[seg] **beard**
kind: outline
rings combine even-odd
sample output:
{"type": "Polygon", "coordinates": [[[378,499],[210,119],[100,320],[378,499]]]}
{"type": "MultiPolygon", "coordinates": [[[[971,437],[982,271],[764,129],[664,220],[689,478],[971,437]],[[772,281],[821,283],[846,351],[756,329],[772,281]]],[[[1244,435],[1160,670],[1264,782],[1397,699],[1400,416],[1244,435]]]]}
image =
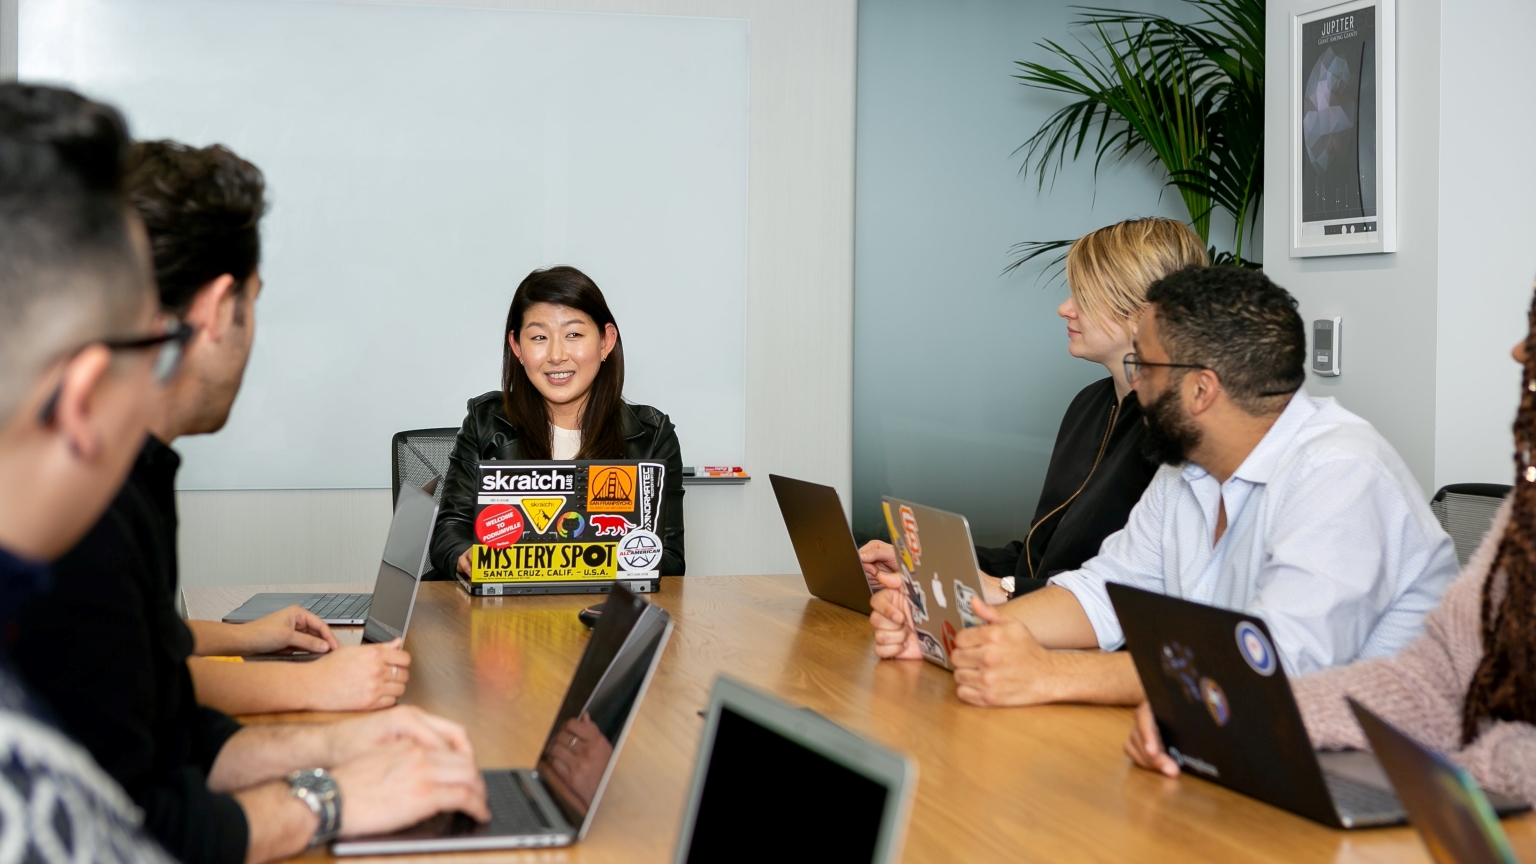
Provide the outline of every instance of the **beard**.
{"type": "Polygon", "coordinates": [[[1189,453],[1201,444],[1202,434],[1183,409],[1178,388],[1171,386],[1150,405],[1143,408],[1143,418],[1148,433],[1143,439],[1142,452],[1149,459],[1157,463],[1178,466],[1187,462],[1189,453]]]}

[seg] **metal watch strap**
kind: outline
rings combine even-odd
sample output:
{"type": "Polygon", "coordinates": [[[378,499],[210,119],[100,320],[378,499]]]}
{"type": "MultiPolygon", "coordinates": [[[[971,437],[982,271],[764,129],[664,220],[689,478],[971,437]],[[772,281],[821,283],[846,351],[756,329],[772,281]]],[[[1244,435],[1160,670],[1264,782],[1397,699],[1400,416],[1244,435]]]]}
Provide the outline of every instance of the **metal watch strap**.
{"type": "Polygon", "coordinates": [[[341,804],[339,788],[334,779],[324,768],[296,771],[286,777],[290,789],[290,794],[304,803],[318,818],[318,826],[309,844],[312,849],[336,838],[340,828],[341,804]]]}

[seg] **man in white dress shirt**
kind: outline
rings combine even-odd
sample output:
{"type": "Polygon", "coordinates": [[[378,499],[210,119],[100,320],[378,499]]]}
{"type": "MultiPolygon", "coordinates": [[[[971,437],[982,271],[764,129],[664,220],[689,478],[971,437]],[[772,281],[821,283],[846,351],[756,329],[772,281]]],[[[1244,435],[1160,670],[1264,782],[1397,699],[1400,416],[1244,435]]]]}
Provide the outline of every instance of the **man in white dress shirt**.
{"type": "MultiPolygon", "coordinates": [[[[1365,658],[1393,655],[1420,633],[1422,620],[1457,573],[1453,545],[1433,517],[1422,491],[1396,452],[1370,425],[1329,398],[1312,398],[1303,388],[1306,338],[1294,298],[1261,274],[1227,266],[1183,270],[1152,285],[1126,369],[1148,421],[1153,457],[1164,463],[1122,530],[1105,539],[1098,556],[1014,602],[976,610],[990,625],[967,629],[958,636],[953,656],[958,697],[978,705],[1020,705],[1059,702],[1139,703],[1144,697],[1130,657],[1118,649],[1125,641],[1104,585],[1115,582],[1262,616],[1271,628],[1285,667],[1293,676],[1365,658]]],[[[886,587],[872,599],[877,654],[884,658],[920,657],[896,573],[878,573],[886,587]]]]}

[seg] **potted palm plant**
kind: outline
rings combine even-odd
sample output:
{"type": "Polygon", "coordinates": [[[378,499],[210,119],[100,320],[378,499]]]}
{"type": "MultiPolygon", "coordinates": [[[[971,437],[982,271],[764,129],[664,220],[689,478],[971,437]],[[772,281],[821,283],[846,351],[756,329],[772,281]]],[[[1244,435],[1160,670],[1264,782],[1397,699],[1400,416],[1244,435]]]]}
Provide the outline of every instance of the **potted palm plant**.
{"type": "MultiPolygon", "coordinates": [[[[1024,155],[1020,173],[1034,172],[1038,189],[1069,159],[1093,154],[1095,169],[1106,160],[1143,159],[1160,164],[1188,210],[1190,227],[1209,245],[1212,212],[1219,209],[1231,215],[1235,225],[1231,252],[1212,253],[1212,261],[1258,266],[1244,255],[1245,232],[1251,250],[1255,221],[1263,189],[1265,0],[1186,0],[1202,17],[1188,24],[1163,15],[1086,7],[1074,24],[1080,52],[1048,39],[1036,44],[1052,55],[1048,62],[1018,61],[1016,77],[1024,86],[1073,95],[1077,100],[1054,113],[1016,152],[1024,155]]],[[[1059,264],[1071,240],[1024,241],[1013,246],[1010,270],[1055,250],[1059,264]]]]}

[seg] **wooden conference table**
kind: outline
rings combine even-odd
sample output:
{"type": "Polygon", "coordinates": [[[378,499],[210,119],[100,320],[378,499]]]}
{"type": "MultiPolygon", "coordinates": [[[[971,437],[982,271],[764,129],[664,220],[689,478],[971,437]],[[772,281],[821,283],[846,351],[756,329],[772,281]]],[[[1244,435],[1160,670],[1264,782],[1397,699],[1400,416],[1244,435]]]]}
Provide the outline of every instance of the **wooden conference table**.
{"type": "MultiPolygon", "coordinates": [[[[1128,709],[1057,706],[1021,709],[977,709],[957,701],[949,674],[923,661],[876,662],[865,618],[809,596],[799,576],[665,578],[654,602],[671,612],[676,626],[585,841],[569,849],[431,856],[433,861],[670,862],[712,683],[721,672],[818,711],[849,728],[913,755],[919,763],[919,786],[905,845],[905,861],[1284,861],[1376,862],[1429,860],[1416,836],[1407,828],[1348,832],[1332,830],[1196,779],[1171,780],[1133,768],[1120,751],[1132,719],[1128,709]]],[[[470,598],[453,583],[425,583],[406,643],[414,658],[405,701],[466,725],[483,766],[532,766],[588,637],[575,614],[592,596],[470,598]]],[[[216,619],[259,590],[294,590],[292,586],[188,589],[190,616],[216,619]]],[[[1523,859],[1536,862],[1536,818],[1528,815],[1504,823],[1523,859]]],[[[798,823],[762,825],[764,831],[804,831],[810,850],[819,831],[835,830],[836,814],[810,814],[798,823]]],[[[319,589],[368,591],[364,584],[314,587],[319,589]]]]}

